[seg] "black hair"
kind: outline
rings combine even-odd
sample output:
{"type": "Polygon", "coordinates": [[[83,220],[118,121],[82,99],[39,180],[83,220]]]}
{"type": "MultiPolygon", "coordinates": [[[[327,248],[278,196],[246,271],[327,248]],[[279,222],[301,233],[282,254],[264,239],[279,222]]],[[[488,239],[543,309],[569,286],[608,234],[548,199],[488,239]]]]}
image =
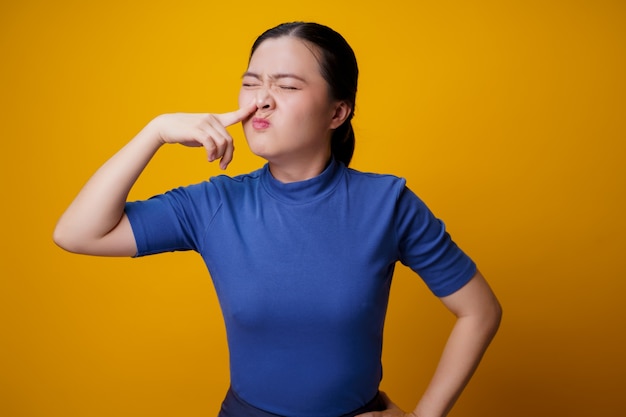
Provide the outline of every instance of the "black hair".
{"type": "Polygon", "coordinates": [[[295,37],[308,42],[317,47],[319,51],[319,60],[321,74],[328,84],[331,97],[336,100],[345,101],[351,109],[349,115],[342,125],[335,129],[331,137],[331,152],[334,158],[348,166],[353,156],[355,144],[355,136],[351,121],[354,115],[358,77],[358,66],[354,52],[347,42],[339,33],[328,27],[317,23],[307,22],[290,22],[281,24],[266,31],[257,38],[251,49],[250,58],[262,42],[268,39],[289,36],[295,37]]]}

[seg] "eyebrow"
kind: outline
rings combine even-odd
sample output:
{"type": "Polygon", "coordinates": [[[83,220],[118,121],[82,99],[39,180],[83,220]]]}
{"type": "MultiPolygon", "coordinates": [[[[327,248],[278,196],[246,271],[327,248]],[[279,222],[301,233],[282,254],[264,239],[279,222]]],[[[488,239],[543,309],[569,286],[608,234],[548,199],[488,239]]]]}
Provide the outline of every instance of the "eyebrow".
{"type": "MultiPolygon", "coordinates": [[[[278,74],[273,74],[269,76],[270,79],[275,80],[286,78],[292,78],[303,82],[307,81],[303,78],[295,74],[291,73],[276,73],[278,74]]],[[[242,75],[242,78],[247,76],[255,78],[259,80],[262,78],[259,74],[248,71],[242,75]]]]}

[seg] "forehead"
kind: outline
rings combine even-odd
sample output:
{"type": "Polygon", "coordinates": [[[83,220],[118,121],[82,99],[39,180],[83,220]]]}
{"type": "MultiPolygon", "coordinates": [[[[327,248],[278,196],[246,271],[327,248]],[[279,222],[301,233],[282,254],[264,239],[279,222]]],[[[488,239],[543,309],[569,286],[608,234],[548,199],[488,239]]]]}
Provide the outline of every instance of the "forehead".
{"type": "Polygon", "coordinates": [[[316,47],[308,42],[295,37],[287,36],[276,38],[271,38],[264,41],[259,45],[251,57],[249,63],[248,70],[257,73],[280,73],[289,72],[312,75],[315,74],[319,75],[319,69],[318,52],[316,47]]]}

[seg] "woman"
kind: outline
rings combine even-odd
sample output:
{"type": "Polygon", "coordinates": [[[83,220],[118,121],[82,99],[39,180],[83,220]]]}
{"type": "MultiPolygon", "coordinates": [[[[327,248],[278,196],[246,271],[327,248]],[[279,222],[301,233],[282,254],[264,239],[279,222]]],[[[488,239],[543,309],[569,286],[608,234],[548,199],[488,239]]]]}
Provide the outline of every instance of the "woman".
{"type": "Polygon", "coordinates": [[[347,168],[355,145],[351,121],[355,105],[358,71],[355,55],[344,39],[330,28],[312,23],[297,22],[280,25],[265,32],[255,41],[239,95],[239,110],[224,114],[170,114],[157,117],[94,174],[59,220],[54,237],[58,245],[71,252],[109,256],[139,256],[173,250],[195,250],[201,254],[214,282],[226,324],[230,353],[231,385],[219,417],[445,416],[470,378],[497,329],[501,315],[498,301],[470,258],[452,242],[443,225],[407,187],[402,179],[387,175],[366,174],[347,168]],[[431,383],[412,413],[405,414],[380,391],[382,335],[392,273],[397,260],[413,268],[457,319],[431,383]],[[127,195],[143,169],[161,146],[172,142],[206,149],[209,161],[219,160],[224,170],[233,158],[233,142],[225,127],[241,122],[251,151],[268,162],[261,170],[235,177],[219,176],[207,182],[174,190],[145,201],[126,203],[127,195]]]}

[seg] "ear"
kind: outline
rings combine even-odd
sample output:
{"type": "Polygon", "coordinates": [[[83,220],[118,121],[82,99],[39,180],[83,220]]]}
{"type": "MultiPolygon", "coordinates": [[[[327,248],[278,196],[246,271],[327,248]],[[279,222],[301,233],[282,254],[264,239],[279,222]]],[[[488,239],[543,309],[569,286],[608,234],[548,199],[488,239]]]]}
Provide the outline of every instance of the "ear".
{"type": "Polygon", "coordinates": [[[345,121],[350,115],[352,111],[351,106],[347,102],[343,101],[336,102],[334,112],[330,124],[330,128],[334,130],[335,129],[342,125],[345,121]]]}

